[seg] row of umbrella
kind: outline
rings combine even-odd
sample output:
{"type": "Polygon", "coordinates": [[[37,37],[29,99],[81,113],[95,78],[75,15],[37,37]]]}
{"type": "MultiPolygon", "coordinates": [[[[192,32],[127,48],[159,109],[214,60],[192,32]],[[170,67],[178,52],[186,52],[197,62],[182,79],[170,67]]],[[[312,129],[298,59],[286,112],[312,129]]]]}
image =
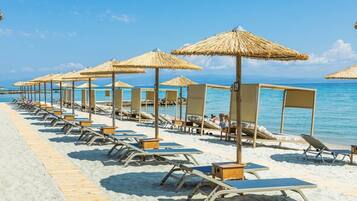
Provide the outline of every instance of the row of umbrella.
{"type": "MultiPolygon", "coordinates": [[[[67,79],[73,79],[72,81],[87,79],[90,86],[92,79],[110,76],[112,77],[112,83],[115,83],[115,74],[130,73],[143,73],[145,68],[151,68],[155,69],[155,101],[154,105],[155,109],[155,137],[159,138],[158,117],[158,101],[159,79],[159,69],[168,69],[197,70],[201,70],[202,68],[173,55],[193,55],[216,56],[230,56],[235,57],[236,64],[235,71],[236,80],[231,87],[237,92],[237,127],[236,132],[237,152],[236,163],[242,163],[241,140],[241,103],[242,57],[257,59],[286,61],[297,60],[304,60],[308,59],[308,55],[299,53],[296,51],[262,38],[240,28],[236,28],[230,31],[221,33],[193,44],[187,45],[173,51],[169,54],[156,49],[142,55],[121,62],[112,60],[96,67],[75,72],[73,76],[67,76],[67,79]]],[[[114,84],[112,87],[114,93],[114,84]]],[[[113,118],[113,126],[115,122],[113,118]]],[[[115,101],[113,95],[113,102],[115,101]]]]}

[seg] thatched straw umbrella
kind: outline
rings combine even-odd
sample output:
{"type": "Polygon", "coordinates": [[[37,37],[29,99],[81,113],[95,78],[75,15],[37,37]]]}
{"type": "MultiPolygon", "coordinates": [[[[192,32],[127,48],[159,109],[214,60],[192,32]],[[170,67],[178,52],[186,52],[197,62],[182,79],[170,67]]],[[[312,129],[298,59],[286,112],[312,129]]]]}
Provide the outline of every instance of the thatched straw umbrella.
{"type": "MultiPolygon", "coordinates": [[[[84,83],[78,86],[75,87],[78,88],[83,88],[81,89],[86,88],[84,89],[88,88],[89,88],[89,84],[87,81],[86,83],[84,83]]],[[[95,88],[99,86],[97,85],[96,85],[92,83],[91,84],[90,88],[91,86],[91,88],[95,88]]]]}
{"type": "Polygon", "coordinates": [[[115,75],[118,74],[128,74],[141,73],[145,73],[145,69],[133,68],[122,67],[120,68],[116,68],[112,67],[116,64],[119,64],[120,62],[115,60],[111,60],[92,68],[86,70],[81,72],[82,75],[87,76],[92,76],[111,77],[112,79],[112,126],[115,127],[115,115],[116,117],[115,110],[115,95],[114,97],[115,91],[115,75]]]}
{"type": "Polygon", "coordinates": [[[241,123],[242,123],[241,116],[241,61],[242,57],[245,57],[259,59],[267,59],[287,61],[292,60],[304,60],[309,59],[307,55],[298,53],[298,52],[267,40],[261,37],[255,35],[240,28],[236,28],[231,31],[224,32],[208,38],[192,45],[185,46],[172,52],[173,54],[184,55],[202,55],[213,56],[217,55],[222,56],[232,56],[236,58],[236,81],[233,85],[233,89],[237,92],[237,118],[237,131],[236,135],[237,149],[237,163],[242,164],[241,145],[241,134],[242,130],[241,123]]]}
{"type": "MultiPolygon", "coordinates": [[[[127,83],[120,81],[116,81],[115,83],[115,87],[118,88],[132,88],[135,87],[127,83]]],[[[107,87],[112,87],[112,83],[105,85],[107,87]]]]}
{"type": "Polygon", "coordinates": [[[31,94],[31,99],[32,101],[32,96],[31,89],[33,84],[34,86],[34,83],[30,81],[18,81],[13,84],[13,86],[19,87],[19,92],[21,93],[19,93],[21,98],[27,98],[27,100],[30,100],[30,96],[31,94]],[[25,96],[24,94],[25,92],[25,96]]]}
{"type": "Polygon", "coordinates": [[[357,79],[357,65],[342,70],[334,73],[329,74],[324,77],[327,79],[357,79]]]}
{"type": "Polygon", "coordinates": [[[33,80],[30,81],[33,82],[37,84],[38,84],[39,98],[39,102],[41,102],[41,83],[44,83],[44,99],[45,105],[47,101],[46,98],[46,94],[47,90],[46,89],[46,83],[45,85],[46,81],[44,80],[51,76],[54,74],[49,74],[47,75],[41,76],[33,79],[33,80]]]}
{"type": "Polygon", "coordinates": [[[59,86],[60,104],[60,108],[61,112],[63,108],[63,104],[62,89],[65,88],[72,88],[73,85],[67,82],[71,81],[63,79],[73,74],[75,72],[69,72],[67,73],[61,74],[57,76],[54,78],[53,79],[54,82],[60,82],[57,85],[59,86]]]}
{"type": "Polygon", "coordinates": [[[50,82],[50,92],[51,106],[53,106],[53,83],[55,80],[56,79],[61,76],[63,75],[61,74],[52,74],[43,79],[45,85],[46,82],[50,82]]]}
{"type": "Polygon", "coordinates": [[[158,102],[159,80],[159,69],[170,69],[174,70],[178,69],[191,70],[201,70],[202,68],[196,65],[190,63],[182,59],[176,57],[170,54],[163,52],[156,48],[155,50],[119,63],[118,65],[114,65],[114,67],[126,67],[149,68],[155,68],[155,100],[154,104],[155,114],[155,138],[159,139],[158,117],[159,113],[158,108],[159,110],[158,102]]]}
{"type": "MultiPolygon", "coordinates": [[[[75,93],[75,82],[78,81],[88,81],[89,85],[89,91],[91,91],[91,87],[92,85],[91,81],[98,77],[102,77],[101,76],[97,76],[91,75],[92,76],[86,75],[85,75],[80,74],[84,71],[88,70],[90,68],[86,68],[79,71],[69,73],[61,77],[61,79],[65,81],[70,81],[72,82],[71,87],[72,85],[72,104],[71,102],[72,108],[72,112],[74,115],[75,93]]],[[[90,108],[89,111],[89,120],[91,120],[91,110],[92,108],[90,108]]],[[[91,102],[89,105],[91,106],[91,102]]]]}
{"type": "Polygon", "coordinates": [[[179,87],[180,91],[180,112],[179,117],[180,115],[180,120],[182,120],[182,98],[183,100],[182,89],[184,87],[188,87],[186,86],[197,84],[197,83],[185,77],[181,76],[177,77],[167,81],[161,83],[160,85],[166,86],[170,86],[179,87]]]}

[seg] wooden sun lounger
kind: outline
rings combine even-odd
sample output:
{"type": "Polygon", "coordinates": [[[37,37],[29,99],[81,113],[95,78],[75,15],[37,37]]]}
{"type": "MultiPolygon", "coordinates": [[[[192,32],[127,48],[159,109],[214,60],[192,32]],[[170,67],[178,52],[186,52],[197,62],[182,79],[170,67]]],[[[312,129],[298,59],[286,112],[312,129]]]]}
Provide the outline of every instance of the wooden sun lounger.
{"type": "Polygon", "coordinates": [[[206,201],[213,201],[223,196],[230,194],[242,195],[244,193],[253,193],[275,191],[280,191],[285,196],[287,196],[286,191],[292,191],[297,193],[301,196],[304,201],[308,201],[308,198],[303,194],[302,190],[307,189],[316,188],[316,185],[305,181],[294,178],[281,178],[269,179],[247,180],[232,180],[220,181],[212,178],[205,175],[200,175],[203,179],[193,190],[191,194],[189,195],[187,200],[191,200],[193,196],[201,190],[202,185],[206,180],[217,186],[213,189],[205,200],[206,201]]]}
{"type": "Polygon", "coordinates": [[[62,128],[62,130],[63,130],[65,134],[70,134],[73,129],[77,127],[77,128],[81,128],[81,126],[79,124],[80,121],[89,121],[89,119],[87,118],[76,118],[72,121],[70,121],[63,119],[64,125],[62,128]]]}
{"type": "MultiPolygon", "coordinates": [[[[124,140],[117,137],[116,136],[116,141],[113,147],[108,151],[107,155],[110,156],[115,150],[117,153],[119,159],[121,155],[122,156],[124,156],[129,150],[130,152],[130,148],[133,146],[137,148],[141,149],[141,148],[138,141],[135,141],[137,142],[127,144],[127,143],[122,141],[124,140]],[[131,146],[126,146],[126,145],[130,145],[131,146]]],[[[184,147],[180,144],[173,142],[160,142],[159,145],[159,147],[164,149],[175,148],[180,148],[184,147]]],[[[144,139],[148,137],[147,136],[142,134],[143,136],[144,137],[140,139],[144,139]]],[[[136,140],[138,139],[140,138],[136,138],[136,140]]]]}
{"type": "Polygon", "coordinates": [[[109,141],[113,143],[115,143],[117,139],[121,137],[125,139],[133,138],[133,139],[146,137],[146,135],[142,134],[138,134],[131,130],[117,130],[116,129],[115,134],[105,134],[98,131],[93,131],[95,130],[88,131],[88,129],[85,133],[81,133],[83,134],[79,137],[78,141],[84,141],[88,144],[86,145],[92,145],[95,141],[100,140],[104,141],[109,141]]]}
{"type": "Polygon", "coordinates": [[[304,149],[304,150],[303,154],[307,157],[308,157],[307,153],[315,154],[315,158],[321,157],[322,162],[326,162],[325,161],[323,157],[323,154],[327,154],[332,156],[333,158],[332,164],[333,163],[334,163],[339,155],[341,155],[344,157],[340,160],[344,160],[346,156],[349,157],[351,162],[352,162],[352,154],[351,150],[331,149],[330,149],[318,139],[313,137],[313,136],[303,134],[302,137],[309,145],[307,149],[304,149]]]}
{"type": "MultiPolygon", "coordinates": [[[[165,175],[161,181],[160,185],[163,185],[170,177],[179,179],[178,180],[175,191],[179,191],[185,183],[188,178],[188,177],[192,176],[196,177],[201,175],[203,174],[208,176],[212,175],[212,165],[196,166],[189,165],[183,164],[174,164],[174,165],[169,172],[165,175]],[[173,174],[178,171],[183,172],[183,175],[179,176],[173,174]]],[[[254,175],[256,178],[260,179],[260,177],[257,172],[260,171],[265,171],[269,169],[268,167],[261,165],[253,163],[246,163],[246,165],[244,168],[244,172],[250,174],[254,175]]]]}
{"type": "Polygon", "coordinates": [[[199,154],[203,153],[202,151],[192,148],[169,148],[149,149],[145,150],[135,145],[134,146],[129,143],[123,142],[125,141],[120,141],[126,148],[127,150],[124,155],[123,155],[118,159],[123,161],[124,163],[124,167],[126,167],[131,163],[136,162],[134,163],[138,163],[139,162],[133,158],[138,157],[142,157],[153,156],[154,159],[161,159],[166,160],[163,156],[184,156],[187,162],[189,162],[197,165],[198,164],[196,160],[193,156],[195,154],[199,154]]]}

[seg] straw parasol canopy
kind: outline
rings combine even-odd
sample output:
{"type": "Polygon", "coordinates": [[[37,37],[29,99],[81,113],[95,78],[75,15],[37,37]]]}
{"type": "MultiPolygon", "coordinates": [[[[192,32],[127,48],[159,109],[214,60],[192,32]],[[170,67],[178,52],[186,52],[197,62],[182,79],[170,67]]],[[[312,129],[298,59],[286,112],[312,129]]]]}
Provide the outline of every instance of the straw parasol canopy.
{"type": "Polygon", "coordinates": [[[197,83],[185,77],[181,76],[174,78],[170,80],[160,83],[160,85],[166,86],[183,87],[187,87],[188,85],[192,85],[197,84],[197,83]]]}
{"type": "MultiPolygon", "coordinates": [[[[87,82],[85,83],[84,83],[78,86],[75,87],[77,88],[89,88],[89,83],[87,82]]],[[[92,83],[91,84],[92,89],[93,88],[97,87],[99,86],[92,83]]]]}
{"type": "Polygon", "coordinates": [[[224,32],[208,38],[197,43],[192,45],[187,45],[183,47],[176,50],[172,51],[172,54],[183,55],[201,55],[212,56],[216,55],[225,56],[238,56],[250,58],[260,59],[285,60],[304,60],[308,59],[308,55],[304,54],[301,54],[294,50],[285,47],[276,43],[267,40],[261,37],[255,35],[239,27],[228,32],[224,32]]]}
{"type": "MultiPolygon", "coordinates": [[[[72,87],[72,83],[64,82],[66,83],[62,83],[62,87],[67,88],[68,88],[72,87]]],[[[59,82],[58,84],[55,85],[60,86],[59,82]]]]}
{"type": "MultiPolygon", "coordinates": [[[[115,59],[111,59],[113,60],[107,61],[92,68],[81,71],[81,75],[86,76],[108,77],[112,77],[112,94],[114,94],[115,94],[115,87],[113,83],[115,83],[115,75],[118,74],[128,74],[141,73],[145,73],[145,69],[137,68],[130,68],[126,66],[118,68],[114,68],[114,65],[121,63],[115,59]]],[[[115,115],[116,117],[115,108],[115,99],[114,95],[112,97],[112,106],[113,104],[112,111],[112,126],[115,127],[115,115]]]]}
{"type": "Polygon", "coordinates": [[[187,61],[179,58],[175,56],[164,52],[159,50],[160,49],[156,49],[154,50],[141,55],[119,63],[113,64],[114,66],[118,68],[123,67],[127,67],[148,68],[169,69],[175,70],[179,69],[188,70],[202,70],[202,68],[187,61]]]}
{"type": "Polygon", "coordinates": [[[111,77],[112,75],[112,73],[119,74],[128,74],[145,73],[145,69],[135,68],[121,67],[123,68],[115,68],[112,66],[117,65],[120,63],[120,62],[114,59],[113,59],[109,61],[108,61],[91,68],[86,69],[81,71],[80,74],[84,76],[92,76],[107,77],[111,77]]]}
{"type": "Polygon", "coordinates": [[[188,85],[192,85],[197,84],[197,83],[185,77],[181,76],[180,76],[178,77],[177,77],[167,81],[161,83],[160,85],[169,86],[179,87],[180,89],[180,99],[179,103],[180,107],[180,112],[179,117],[180,115],[180,121],[182,118],[182,98],[183,100],[182,91],[182,87],[187,87],[188,85]]]}
{"type": "MultiPolygon", "coordinates": [[[[236,116],[237,122],[236,136],[237,148],[237,163],[242,163],[241,144],[241,135],[242,129],[241,125],[242,121],[241,116],[241,92],[240,88],[241,84],[241,58],[243,57],[259,59],[267,59],[287,61],[292,60],[304,60],[308,59],[308,55],[299,53],[296,51],[288,48],[255,35],[239,27],[230,31],[221,33],[203,40],[194,44],[185,46],[171,52],[174,54],[181,55],[186,55],[227,56],[234,56],[236,59],[236,81],[232,87],[235,92],[236,90],[237,108],[236,116]]],[[[255,139],[253,144],[255,147],[255,139]]]]}
{"type": "MultiPolygon", "coordinates": [[[[129,83],[127,83],[120,81],[116,81],[115,83],[115,87],[118,88],[133,88],[133,86],[128,84],[129,83]]],[[[111,87],[112,85],[112,83],[105,85],[107,87],[111,87]]]]}
{"type": "Polygon", "coordinates": [[[158,117],[158,101],[159,79],[159,69],[170,69],[175,70],[179,69],[190,70],[201,70],[202,68],[196,65],[192,64],[185,60],[178,58],[173,55],[164,52],[159,50],[160,49],[155,49],[155,50],[145,53],[141,55],[119,63],[113,66],[118,68],[122,67],[126,67],[147,68],[155,68],[155,100],[154,104],[155,114],[155,138],[159,138],[158,117]]]}
{"type": "Polygon", "coordinates": [[[357,65],[350,67],[334,73],[326,75],[325,78],[328,79],[357,79],[357,65]]]}

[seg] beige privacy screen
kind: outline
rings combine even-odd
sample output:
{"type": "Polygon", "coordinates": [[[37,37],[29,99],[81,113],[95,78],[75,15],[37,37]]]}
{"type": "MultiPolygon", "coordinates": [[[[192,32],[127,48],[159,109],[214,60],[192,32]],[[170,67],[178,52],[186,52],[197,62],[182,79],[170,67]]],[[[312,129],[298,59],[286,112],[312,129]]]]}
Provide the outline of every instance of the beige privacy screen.
{"type": "MultiPolygon", "coordinates": [[[[244,84],[242,85],[241,86],[241,95],[242,99],[241,104],[242,109],[241,112],[242,121],[249,122],[256,122],[257,111],[258,107],[259,91],[259,85],[255,84],[244,84]]],[[[237,109],[236,92],[232,92],[231,95],[230,116],[230,117],[232,121],[236,121],[236,113],[237,109]]]]}
{"type": "Polygon", "coordinates": [[[134,88],[133,90],[132,88],[131,97],[131,111],[135,111],[140,112],[141,108],[141,89],[139,88],[134,88]]]}
{"type": "Polygon", "coordinates": [[[166,93],[166,100],[169,101],[177,101],[178,95],[177,91],[175,90],[167,90],[166,93]]]}
{"type": "Polygon", "coordinates": [[[122,90],[120,89],[116,89],[114,94],[115,102],[115,108],[117,109],[121,109],[122,107],[122,90]]]}
{"type": "Polygon", "coordinates": [[[146,101],[154,101],[155,97],[154,95],[154,91],[146,91],[146,101]]]}
{"type": "Polygon", "coordinates": [[[188,86],[187,103],[187,115],[200,115],[200,116],[204,115],[204,108],[205,104],[206,92],[207,87],[205,84],[201,84],[199,85],[190,85],[188,86]]]}
{"type": "Polygon", "coordinates": [[[315,91],[310,91],[292,90],[286,90],[286,100],[285,107],[305,108],[312,108],[314,107],[315,95],[315,91]]]}

